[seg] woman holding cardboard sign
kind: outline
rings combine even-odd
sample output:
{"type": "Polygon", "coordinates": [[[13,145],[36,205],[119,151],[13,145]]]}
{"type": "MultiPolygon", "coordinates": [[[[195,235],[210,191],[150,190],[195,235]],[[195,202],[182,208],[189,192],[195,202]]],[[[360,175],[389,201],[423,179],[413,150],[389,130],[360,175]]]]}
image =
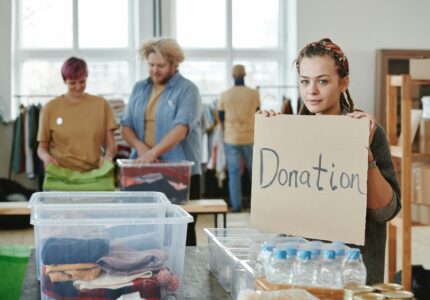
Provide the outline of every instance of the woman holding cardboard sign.
{"type": "MultiPolygon", "coordinates": [[[[368,160],[367,209],[365,239],[365,246],[360,247],[367,270],[367,283],[372,284],[384,281],[385,246],[386,240],[386,223],[397,215],[401,208],[400,191],[385,134],[382,128],[371,115],[354,108],[354,103],[348,91],[349,81],[349,67],[347,58],[341,49],[329,39],[322,40],[308,44],[300,52],[295,62],[300,82],[300,94],[305,104],[300,111],[300,115],[346,115],[357,119],[368,118],[370,122],[368,160]]],[[[273,111],[262,111],[260,113],[270,117],[278,114],[273,111]]]]}

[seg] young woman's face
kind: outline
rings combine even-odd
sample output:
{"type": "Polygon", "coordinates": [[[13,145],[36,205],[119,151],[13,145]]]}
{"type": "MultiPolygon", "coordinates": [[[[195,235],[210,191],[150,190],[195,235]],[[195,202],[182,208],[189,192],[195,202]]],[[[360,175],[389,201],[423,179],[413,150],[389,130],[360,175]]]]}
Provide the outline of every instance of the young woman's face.
{"type": "Polygon", "coordinates": [[[161,56],[155,53],[150,53],[148,57],[148,62],[149,74],[152,81],[157,84],[164,84],[175,74],[176,70],[172,63],[171,63],[161,56]]]}
{"type": "Polygon", "coordinates": [[[87,77],[88,76],[84,76],[84,77],[76,79],[66,79],[65,82],[68,88],[68,92],[74,97],[79,98],[84,96],[85,92],[87,77]]]}
{"type": "Polygon", "coordinates": [[[324,56],[304,57],[300,64],[300,85],[299,83],[300,94],[308,110],[312,113],[319,114],[335,115],[341,113],[340,102],[340,96],[348,87],[349,79],[346,77],[341,79],[337,73],[334,59],[331,57],[326,55],[324,56]]]}

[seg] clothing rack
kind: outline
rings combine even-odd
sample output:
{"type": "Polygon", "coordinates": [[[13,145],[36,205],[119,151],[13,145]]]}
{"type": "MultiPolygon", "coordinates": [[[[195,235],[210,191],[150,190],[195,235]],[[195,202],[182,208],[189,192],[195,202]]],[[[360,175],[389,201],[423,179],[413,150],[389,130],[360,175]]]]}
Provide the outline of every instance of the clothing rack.
{"type": "Polygon", "coordinates": [[[281,89],[297,89],[298,87],[298,85],[259,85],[261,86],[257,86],[256,89],[262,89],[260,88],[266,89],[264,88],[281,89]]]}
{"type": "MultiPolygon", "coordinates": [[[[51,99],[57,97],[58,95],[57,93],[56,95],[50,94],[27,94],[29,95],[23,94],[16,94],[12,96],[15,98],[47,98],[51,99]]],[[[95,95],[102,97],[108,97],[127,96],[127,97],[131,94],[127,93],[96,93],[95,95]]]]}
{"type": "Polygon", "coordinates": [[[295,114],[299,111],[300,105],[300,100],[298,94],[298,84],[288,84],[286,85],[260,85],[255,88],[260,91],[261,105],[261,109],[271,109],[285,113],[292,114],[294,111],[292,107],[295,106],[296,108],[295,114]],[[296,99],[297,97],[297,101],[293,101],[290,99],[296,99]]]}

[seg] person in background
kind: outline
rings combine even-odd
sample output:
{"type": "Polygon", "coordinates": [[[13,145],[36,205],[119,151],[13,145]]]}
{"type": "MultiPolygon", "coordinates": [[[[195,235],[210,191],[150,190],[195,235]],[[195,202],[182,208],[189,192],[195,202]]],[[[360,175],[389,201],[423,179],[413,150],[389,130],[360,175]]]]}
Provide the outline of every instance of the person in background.
{"type": "MultiPolygon", "coordinates": [[[[181,75],[178,69],[180,63],[184,61],[184,52],[176,40],[169,38],[157,38],[144,43],[140,49],[140,56],[148,61],[149,78],[136,83],[133,89],[121,121],[122,133],[123,137],[133,149],[130,158],[135,158],[140,162],[148,163],[155,162],[159,160],[171,162],[189,161],[193,162],[190,189],[190,199],[200,199],[201,153],[201,129],[200,123],[202,110],[199,91],[195,84],[181,75]]],[[[187,245],[196,245],[194,223],[188,225],[187,240],[187,245]]],[[[195,222],[197,216],[193,214],[195,222]]]]}
{"type": "MultiPolygon", "coordinates": [[[[295,62],[296,68],[299,75],[299,85],[300,95],[305,104],[300,111],[300,115],[345,115],[356,119],[367,118],[370,122],[368,160],[367,209],[365,235],[365,245],[360,247],[367,270],[367,284],[372,284],[384,282],[384,270],[387,222],[395,217],[401,209],[400,188],[397,181],[385,132],[371,115],[354,107],[354,103],[348,90],[349,82],[349,66],[347,58],[339,46],[334,43],[329,39],[323,39],[307,45],[301,50],[295,62]]],[[[262,111],[261,113],[267,116],[273,116],[277,114],[273,111],[262,111]]]]}
{"type": "MultiPolygon", "coordinates": [[[[113,170],[112,159],[116,150],[113,132],[117,127],[113,113],[107,101],[100,97],[89,94],[85,92],[88,73],[87,63],[81,58],[71,57],[64,62],[60,72],[67,89],[66,93],[51,100],[43,107],[39,125],[38,140],[39,144],[37,151],[38,155],[43,162],[47,175],[57,176],[59,172],[67,172],[86,172],[98,169],[107,174],[113,170]]],[[[50,176],[45,176],[44,189],[52,190],[57,188],[50,185],[50,176]]],[[[111,190],[113,186],[113,171],[112,173],[112,184],[105,190],[111,190]]]]}
{"type": "Polygon", "coordinates": [[[221,94],[218,109],[218,113],[224,133],[224,139],[226,158],[229,180],[229,195],[232,208],[232,212],[240,212],[242,208],[242,160],[244,161],[249,175],[252,176],[252,160],[254,136],[254,124],[255,114],[260,105],[260,100],[258,91],[245,86],[244,78],[246,74],[244,65],[237,64],[233,67],[232,74],[234,81],[234,86],[221,94]]]}

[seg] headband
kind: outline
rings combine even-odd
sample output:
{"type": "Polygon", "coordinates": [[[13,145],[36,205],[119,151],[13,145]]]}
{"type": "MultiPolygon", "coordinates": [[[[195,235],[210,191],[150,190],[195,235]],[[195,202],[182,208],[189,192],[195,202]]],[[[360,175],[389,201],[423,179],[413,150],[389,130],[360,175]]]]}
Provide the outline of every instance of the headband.
{"type": "Polygon", "coordinates": [[[328,51],[332,53],[336,60],[337,60],[342,64],[347,76],[349,73],[349,64],[347,59],[345,55],[339,46],[330,41],[320,40],[322,41],[313,42],[307,45],[304,49],[307,49],[311,47],[319,47],[328,51]]]}

